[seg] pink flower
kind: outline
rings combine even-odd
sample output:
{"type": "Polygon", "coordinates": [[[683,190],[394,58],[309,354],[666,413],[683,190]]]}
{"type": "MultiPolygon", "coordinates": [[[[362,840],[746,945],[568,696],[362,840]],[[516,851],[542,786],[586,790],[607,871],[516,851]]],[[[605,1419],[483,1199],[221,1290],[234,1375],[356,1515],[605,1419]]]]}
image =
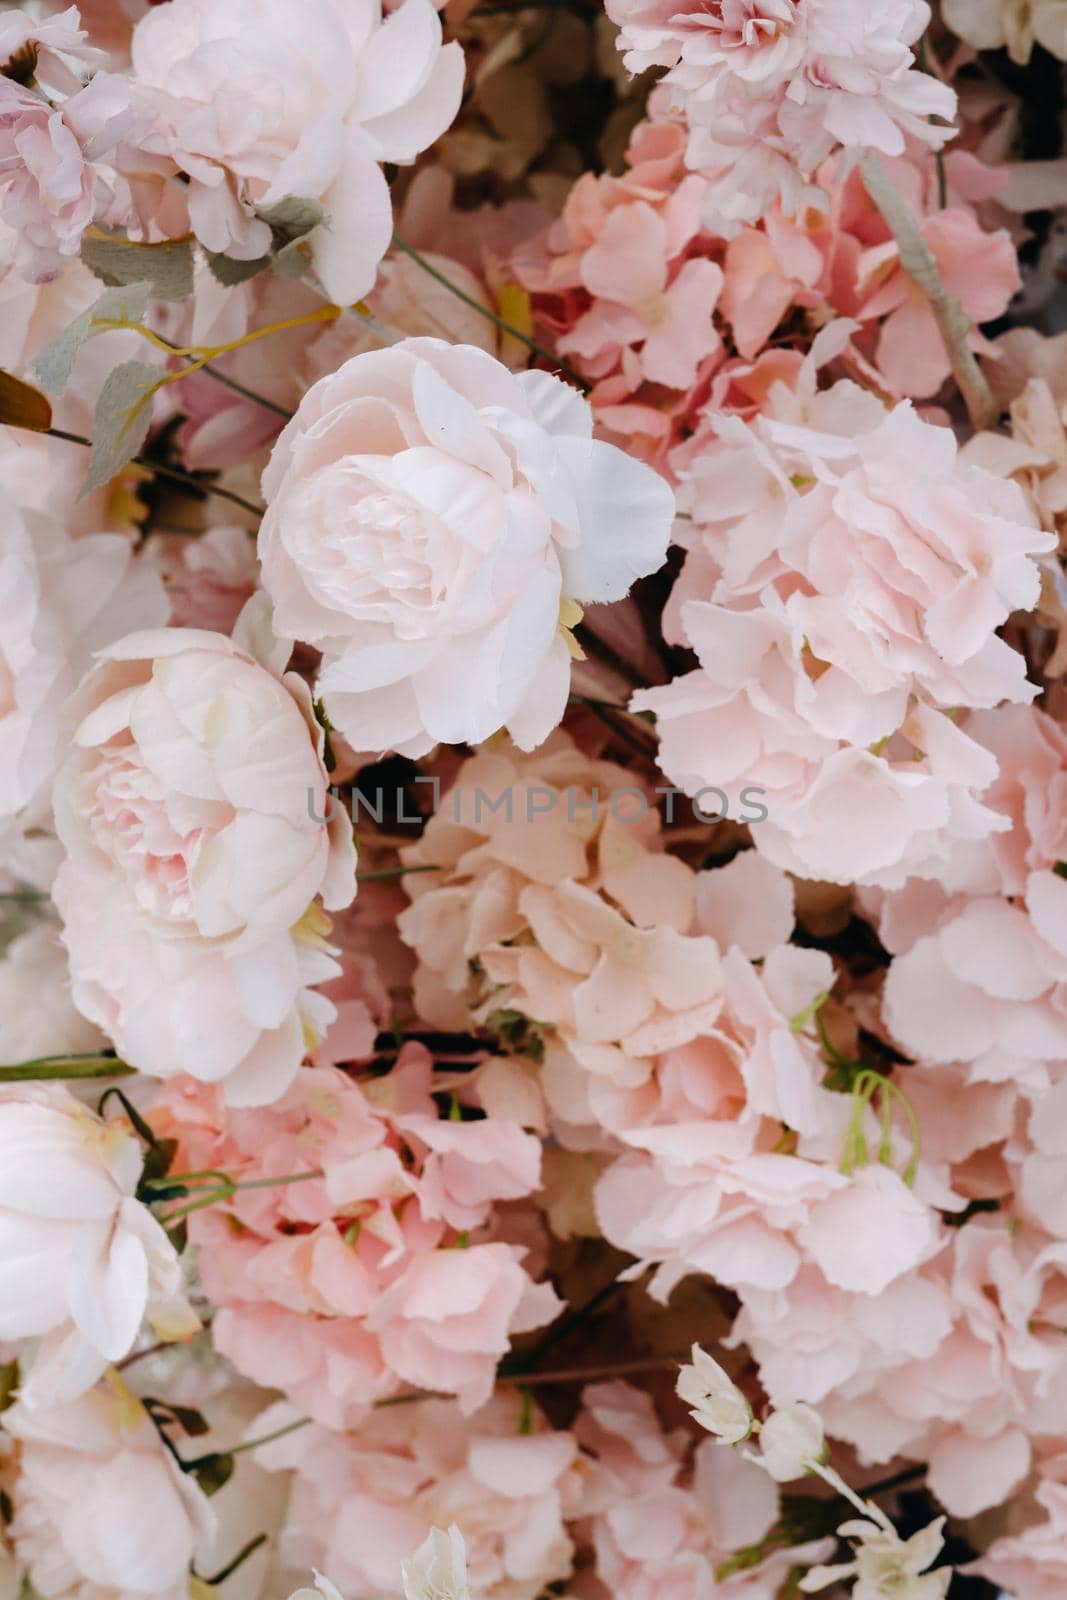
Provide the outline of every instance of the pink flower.
{"type": "Polygon", "coordinates": [[[236,526],[217,526],[196,537],[176,540],[171,534],[155,535],[145,551],[157,563],[166,584],[172,626],[198,628],[229,635],[240,613],[255,589],[257,570],[254,541],[246,529],[236,526]]]}
{"type": "MultiPolygon", "coordinates": [[[[935,395],[950,374],[949,359],[928,301],[899,266],[896,242],[868,250],[860,262],[860,286],[871,285],[856,313],[860,319],[883,318],[875,359],[894,392],[917,397],[935,395]]],[[[941,279],[948,293],[956,296],[974,325],[992,321],[1003,313],[1020,285],[1015,246],[1006,230],[987,234],[967,212],[950,208],[924,219],[921,232],[937,263],[941,279]]],[[[971,347],[982,349],[986,343],[977,331],[971,331],[971,347]]]]}
{"type": "Polygon", "coordinates": [[[621,28],[619,45],[632,72],[657,64],[670,68],[663,81],[691,126],[687,164],[711,179],[705,202],[705,219],[726,235],[743,222],[754,223],[780,198],[788,214],[821,197],[810,181],[818,166],[838,144],[900,155],[906,135],[938,146],[947,132],[925,120],[932,115],[950,120],[956,107],[953,90],[915,69],[911,48],[929,24],[929,7],[920,0],[882,0],[856,8],[844,0],[716,0],[712,7],[680,11],[666,0],[615,0],[608,12],[621,28]]]}
{"type": "Polygon", "coordinates": [[[562,717],[570,680],[570,653],[564,632],[581,614],[574,602],[619,600],[636,577],[654,571],[664,558],[673,503],[668,486],[651,470],[592,438],[590,409],[575,391],[542,371],[514,375],[479,349],[416,338],[357,357],[310,389],[276,446],[263,480],[268,509],[259,538],[264,580],[282,625],[325,653],[319,688],[333,722],[355,748],[423,754],[437,742],[477,742],[506,725],[524,749],[540,743],[562,717]]]}
{"type": "Polygon", "coordinates": [[[23,69],[27,68],[51,90],[67,92],[78,87],[80,82],[73,64],[98,65],[104,59],[102,51],[89,44],[77,6],[72,6],[47,18],[38,17],[28,10],[8,10],[0,18],[0,67],[10,68],[13,64],[23,69]]]}
{"type": "Polygon", "coordinates": [[[458,1394],[462,1410],[473,1411],[486,1402],[492,1392],[497,1363],[508,1352],[510,1336],[545,1325],[562,1307],[551,1283],[533,1284],[521,1265],[522,1250],[501,1242],[471,1247],[461,1254],[439,1251],[419,1256],[384,1294],[368,1317],[368,1327],[379,1337],[393,1370],[404,1380],[429,1391],[440,1387],[458,1394]]]}
{"type": "Polygon", "coordinates": [[[173,1338],[193,1334],[200,1325],[182,1298],[182,1275],[173,1245],[153,1216],[134,1197],[143,1164],[140,1142],[123,1126],[105,1124],[60,1087],[22,1086],[0,1091],[0,1339],[42,1340],[20,1395],[25,1406],[72,1400],[93,1385],[107,1366],[130,1352],[147,1310],[159,1336],[173,1338]]]}
{"type": "Polygon", "coordinates": [[[1062,1482],[1062,1457],[1059,1474],[1055,1472],[1056,1463],[1050,1463],[1052,1471],[1035,1489],[1035,1498],[1045,1514],[1043,1520],[995,1540],[971,1569],[1021,1600],[1057,1600],[1067,1582],[1067,1483],[1062,1482]]]}
{"type": "MultiPolygon", "coordinates": [[[[468,1584],[473,1600],[534,1600],[547,1586],[570,1576],[574,1551],[567,1524],[576,1514],[586,1467],[571,1433],[551,1430],[535,1406],[523,1416],[520,1396],[502,1389],[471,1418],[457,1414],[455,1404],[432,1399],[377,1412],[349,1437],[313,1427],[257,1451],[257,1460],[269,1468],[293,1470],[288,1512],[279,1540],[285,1558],[292,1566],[329,1568],[347,1600],[364,1600],[395,1591],[401,1563],[421,1546],[430,1527],[456,1524],[466,1544],[468,1584]]],[[[256,1420],[258,1433],[288,1421],[288,1408],[256,1420]]]]}
{"type": "Polygon", "coordinates": [[[306,1028],[321,1032],[334,1013],[328,1002],[305,991],[338,971],[322,938],[329,925],[317,906],[344,907],[355,895],[351,821],[341,807],[324,826],[326,781],[321,738],[306,688],[294,675],[281,680],[233,642],[215,633],[173,630],[132,636],[108,650],[80,690],[75,748],[56,783],[57,830],[67,853],[56,886],[78,1007],[110,1036],[123,1057],[156,1077],[190,1071],[208,1081],[225,1081],[228,1095],[245,1104],[275,1099],[292,1079],[308,1046],[306,1028]]]}
{"type": "Polygon", "coordinates": [[[632,705],[657,712],[662,768],[691,795],[712,784],[732,795],[758,786],[770,816],[753,827],[755,841],[778,865],[812,878],[900,883],[906,875],[935,873],[955,840],[980,839],[1007,824],[978,800],[997,773],[990,754],[943,714],[960,706],[985,707],[1032,698],[1023,660],[994,631],[1013,609],[1033,606],[1040,584],[1033,555],[1048,550],[1051,536],[1028,525],[1026,507],[1014,487],[959,461],[952,432],[923,422],[904,404],[889,413],[848,381],[820,393],[777,389],[774,408],[798,420],[718,418],[719,444],[692,458],[684,502],[692,506],[697,535],[677,612],[682,639],[696,650],[701,667],[666,688],[638,692],[632,705]]]}
{"type": "Polygon", "coordinates": [[[215,1346],[249,1376],[282,1391],[330,1427],[361,1422],[374,1400],[395,1392],[401,1380],[459,1394],[466,1409],[484,1401],[512,1334],[548,1322],[560,1306],[551,1284],[535,1284],[522,1265],[524,1250],[493,1238],[493,1205],[529,1194],[540,1184],[540,1143],[510,1120],[439,1121],[432,1096],[432,1063],[421,1046],[411,1044],[388,1075],[359,1085],[332,1068],[305,1069],[278,1103],[265,1110],[225,1110],[216,1092],[186,1082],[173,1088],[152,1119],[162,1135],[180,1139],[180,1161],[190,1170],[220,1169],[247,1181],[320,1169],[323,1179],[254,1189],[190,1219],[190,1234],[200,1251],[202,1283],[218,1311],[212,1324],[215,1346]]]}
{"type": "Polygon", "coordinates": [[[193,1478],[178,1469],[144,1410],[119,1380],[116,1388],[99,1387],[76,1402],[32,1411],[21,1401],[4,1413],[4,1429],[19,1443],[18,1472],[13,1487],[14,1516],[8,1529],[16,1555],[38,1594],[49,1600],[187,1600],[192,1562],[211,1540],[216,1522],[212,1508],[193,1478]]]}
{"type": "Polygon", "coordinates": [[[0,215],[19,234],[18,270],[29,282],[40,282],[59,275],[65,257],[77,256],[84,231],[93,218],[96,201],[94,174],[75,135],[60,110],[54,110],[40,94],[0,77],[0,184],[3,188],[0,215]]]}
{"type": "Polygon", "coordinates": [[[133,31],[132,52],[134,90],[158,118],[152,142],[190,178],[189,208],[193,229],[206,248],[244,260],[267,255],[272,239],[267,213],[287,199],[316,203],[324,215],[308,238],[313,269],[336,304],[351,304],[370,289],[391,237],[392,209],[381,162],[409,163],[448,128],[458,109],[465,69],[459,44],[442,45],[440,21],[429,0],[408,0],[384,20],[374,0],[352,7],[335,0],[308,0],[297,11],[285,0],[171,0],[148,13],[133,31]]]}

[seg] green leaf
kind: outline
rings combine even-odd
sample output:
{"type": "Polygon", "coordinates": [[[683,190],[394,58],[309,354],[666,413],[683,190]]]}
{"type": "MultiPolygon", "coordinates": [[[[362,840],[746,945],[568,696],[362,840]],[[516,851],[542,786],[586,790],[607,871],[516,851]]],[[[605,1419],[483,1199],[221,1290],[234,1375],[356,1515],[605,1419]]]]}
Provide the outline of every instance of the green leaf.
{"type": "Polygon", "coordinates": [[[218,253],[205,250],[204,255],[211,273],[219,283],[226,287],[236,286],[256,276],[270,264],[270,256],[265,256],[250,260],[240,260],[218,253]]]}
{"type": "Polygon", "coordinates": [[[77,318],[40,353],[34,363],[34,369],[48,394],[54,397],[62,394],[66,387],[75,361],[82,346],[87,340],[109,330],[106,324],[116,322],[139,324],[144,316],[149,298],[149,287],[145,282],[109,290],[77,318]]]}
{"type": "Polygon", "coordinates": [[[160,380],[160,371],[137,361],[126,361],[109,374],[96,404],[92,430],[93,443],[86,478],[81,491],[81,498],[92,489],[105,485],[140,451],[148,432],[152,416],[152,400],[160,380]]]}
{"type": "Polygon", "coordinates": [[[46,432],[52,425],[52,408],[46,395],[31,385],[0,369],[0,423],[31,431],[46,432]]]}
{"type": "Polygon", "coordinates": [[[187,298],[193,291],[193,255],[190,239],[181,239],[148,244],[131,241],[123,232],[92,225],[83,236],[80,253],[83,263],[104,283],[114,287],[144,282],[150,284],[153,297],[174,302],[187,298]]]}
{"type": "Polygon", "coordinates": [[[268,207],[257,208],[256,215],[270,226],[275,236],[276,249],[301,238],[328,220],[329,213],[319,200],[297,196],[288,196],[268,207]]]}

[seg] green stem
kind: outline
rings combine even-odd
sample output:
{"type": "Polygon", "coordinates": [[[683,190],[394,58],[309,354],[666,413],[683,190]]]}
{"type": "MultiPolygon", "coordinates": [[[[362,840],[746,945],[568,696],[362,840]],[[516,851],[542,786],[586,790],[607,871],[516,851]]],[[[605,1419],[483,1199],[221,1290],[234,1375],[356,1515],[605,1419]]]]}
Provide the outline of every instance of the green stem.
{"type": "Polygon", "coordinates": [[[240,1568],[255,1551],[267,1543],[268,1537],[267,1533],[260,1533],[248,1542],[229,1563],[212,1576],[201,1580],[207,1587],[214,1588],[220,1586],[240,1568]]]}
{"type": "MultiPolygon", "coordinates": [[[[238,1444],[225,1451],[219,1453],[235,1457],[276,1441],[289,1435],[311,1424],[314,1419],[309,1416],[304,1416],[285,1425],[264,1436],[238,1444]]],[[[186,1465],[196,1465],[195,1461],[186,1465]]]]}
{"type": "MultiPolygon", "coordinates": [[[[232,491],[217,485],[205,483],[193,475],[161,464],[143,456],[133,456],[130,464],[143,466],[156,475],[195,491],[199,495],[224,499],[261,518],[265,512],[265,508],[250,501],[232,491]]],[[[52,427],[43,431],[44,435],[91,448],[92,440],[84,436],[62,429],[52,427]]]]}
{"type": "Polygon", "coordinates": [[[31,1081],[96,1079],[134,1075],[137,1070],[117,1058],[96,1054],[76,1054],[38,1058],[14,1065],[0,1066],[0,1083],[31,1081]]]}
{"type": "Polygon", "coordinates": [[[462,290],[446,276],[431,265],[418,251],[394,234],[392,240],[394,247],[409,257],[430,276],[466,305],[496,325],[499,329],[518,340],[564,375],[586,394],[591,386],[575,371],[556,354],[545,347],[462,290]]]}
{"type": "MultiPolygon", "coordinates": [[[[294,415],[292,411],[272,401],[268,398],[248,388],[241,383],[208,364],[197,369],[231,391],[287,420],[294,415]]],[[[160,343],[177,352],[181,348],[154,332],[154,337],[160,343]]]]}
{"type": "MultiPolygon", "coordinates": [[[[190,1200],[161,1216],[159,1220],[163,1227],[167,1228],[195,1212],[226,1201],[238,1192],[288,1186],[298,1183],[320,1179],[325,1175],[322,1169],[314,1169],[302,1173],[240,1181],[231,1180],[222,1173],[223,1181],[197,1194],[190,1200]]],[[[149,1186],[169,1187],[186,1182],[183,1174],[174,1174],[160,1180],[149,1180],[149,1186]]]]}

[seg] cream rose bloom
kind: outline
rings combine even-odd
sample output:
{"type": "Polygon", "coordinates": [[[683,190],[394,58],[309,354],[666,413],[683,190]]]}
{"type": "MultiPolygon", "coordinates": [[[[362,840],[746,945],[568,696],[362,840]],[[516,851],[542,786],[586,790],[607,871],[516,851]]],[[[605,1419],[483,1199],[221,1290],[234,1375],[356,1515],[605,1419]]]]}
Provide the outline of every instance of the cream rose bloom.
{"type": "Polygon", "coordinates": [[[504,726],[523,750],[537,746],[561,720],[569,688],[571,652],[567,629],[580,615],[580,603],[620,600],[636,578],[656,570],[665,558],[673,510],[673,493],[654,470],[592,437],[592,410],[576,390],[543,371],[513,374],[481,349],[411,337],[384,351],[361,354],[312,387],[276,444],[262,484],[269,507],[259,536],[263,575],[281,626],[324,653],[319,689],[332,722],[356,748],[421,756],[437,743],[480,742],[504,726]]]}
{"type": "Polygon", "coordinates": [[[334,1007],[309,987],[340,972],[323,937],[330,927],[320,908],[341,909],[355,898],[354,849],[350,820],[339,806],[328,823],[322,739],[305,685],[291,673],[280,679],[229,638],[206,631],[177,629],[134,635],[107,650],[78,693],[81,722],[55,788],[56,829],[67,853],[53,892],[64,922],[75,1004],[110,1036],[125,1061],[158,1078],[184,1073],[223,1083],[230,1104],[267,1104],[285,1091],[309,1046],[334,1017],[334,1007]]]}
{"type": "Polygon", "coordinates": [[[126,1128],[105,1122],[59,1086],[22,1084],[0,1090],[0,1340],[38,1340],[31,1365],[24,1362],[20,1394],[23,1405],[34,1407],[74,1399],[98,1381],[107,1366],[130,1352],[146,1314],[159,1338],[186,1337],[200,1326],[183,1297],[181,1269],[170,1238],[149,1211],[134,1197],[143,1164],[143,1146],[126,1128]]]}
{"type": "Polygon", "coordinates": [[[172,0],[149,11],[137,24],[132,41],[134,90],[158,118],[147,147],[168,155],[188,178],[189,216],[197,237],[209,250],[253,260],[270,251],[273,231],[263,214],[289,198],[316,201],[324,220],[307,235],[311,262],[327,293],[339,304],[351,303],[370,290],[392,234],[392,203],[381,162],[410,163],[449,127],[460,107],[465,61],[459,43],[442,44],[441,22],[430,0],[407,0],[383,19],[380,0],[172,0]]]}

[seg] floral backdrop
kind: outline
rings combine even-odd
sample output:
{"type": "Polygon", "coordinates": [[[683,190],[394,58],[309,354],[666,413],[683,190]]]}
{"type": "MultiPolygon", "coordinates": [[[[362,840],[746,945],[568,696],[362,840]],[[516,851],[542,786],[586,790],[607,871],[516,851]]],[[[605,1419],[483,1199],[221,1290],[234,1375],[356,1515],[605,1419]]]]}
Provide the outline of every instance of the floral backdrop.
{"type": "Polygon", "coordinates": [[[1064,1600],[1067,1595],[1067,593],[1067,0],[460,0],[37,0],[0,6],[0,1600],[798,1600],[1064,1600]]]}

